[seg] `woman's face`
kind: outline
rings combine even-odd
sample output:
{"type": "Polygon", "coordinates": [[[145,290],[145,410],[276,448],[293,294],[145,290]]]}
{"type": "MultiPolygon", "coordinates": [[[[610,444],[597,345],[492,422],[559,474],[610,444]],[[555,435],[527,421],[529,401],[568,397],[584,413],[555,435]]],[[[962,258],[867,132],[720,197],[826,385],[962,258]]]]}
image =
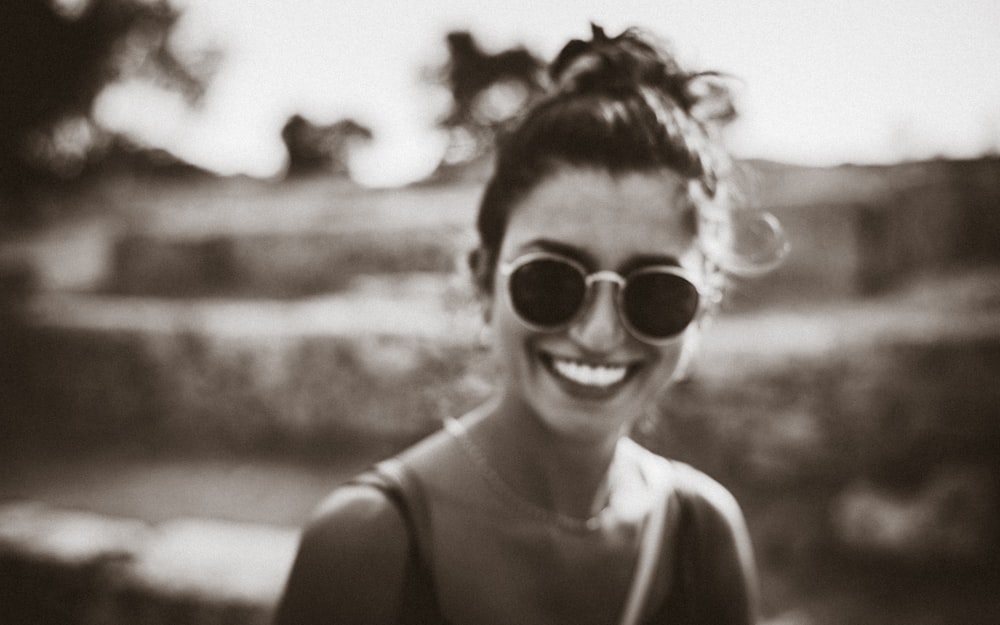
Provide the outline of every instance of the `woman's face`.
{"type": "MultiPolygon", "coordinates": [[[[486,301],[496,340],[496,351],[507,374],[506,397],[536,416],[550,429],[570,437],[587,438],[617,435],[622,428],[639,416],[673,373],[692,328],[666,345],[649,345],[632,336],[622,324],[616,305],[616,285],[609,282],[595,282],[593,296],[567,329],[554,332],[535,331],[522,324],[505,297],[506,279],[497,272],[494,276],[494,288],[486,301]]],[[[609,270],[625,275],[628,271],[651,265],[676,265],[687,271],[694,281],[700,280],[700,257],[695,246],[685,181],[667,171],[627,174],[617,178],[598,170],[565,167],[556,171],[524,198],[512,211],[499,256],[500,263],[510,262],[530,252],[554,252],[575,259],[590,272],[609,270]]]]}

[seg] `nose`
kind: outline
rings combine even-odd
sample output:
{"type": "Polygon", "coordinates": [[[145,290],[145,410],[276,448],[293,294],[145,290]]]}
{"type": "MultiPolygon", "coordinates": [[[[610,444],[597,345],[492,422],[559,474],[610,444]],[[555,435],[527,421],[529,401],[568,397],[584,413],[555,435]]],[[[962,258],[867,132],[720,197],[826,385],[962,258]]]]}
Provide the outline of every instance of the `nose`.
{"type": "Polygon", "coordinates": [[[611,282],[600,282],[592,285],[593,293],[585,309],[569,328],[570,337],[588,351],[600,354],[610,352],[621,344],[625,337],[626,330],[619,319],[616,302],[616,290],[618,286],[611,282]]]}

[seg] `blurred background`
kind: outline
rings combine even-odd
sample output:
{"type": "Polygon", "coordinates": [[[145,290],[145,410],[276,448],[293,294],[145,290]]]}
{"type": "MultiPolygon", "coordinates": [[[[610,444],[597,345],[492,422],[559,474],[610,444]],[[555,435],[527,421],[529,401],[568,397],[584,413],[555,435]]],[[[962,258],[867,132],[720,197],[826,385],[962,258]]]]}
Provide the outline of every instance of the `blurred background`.
{"type": "Polygon", "coordinates": [[[507,2],[494,7],[444,0],[406,5],[374,0],[5,0],[0,11],[0,621],[14,623],[265,623],[287,571],[299,528],[321,496],[353,473],[419,439],[490,394],[494,377],[488,354],[478,346],[476,309],[461,267],[497,128],[539,94],[539,71],[569,38],[587,36],[591,19],[612,32],[638,24],[670,39],[687,66],[733,73],[741,116],[728,135],[754,203],[781,219],[793,248],[783,265],[763,276],[735,281],[688,380],[674,387],[636,436],[651,448],[699,467],[731,487],[745,508],[761,568],[765,622],[776,625],[999,623],[1000,614],[1000,388],[1000,5],[990,1],[791,2],[507,2]]]}

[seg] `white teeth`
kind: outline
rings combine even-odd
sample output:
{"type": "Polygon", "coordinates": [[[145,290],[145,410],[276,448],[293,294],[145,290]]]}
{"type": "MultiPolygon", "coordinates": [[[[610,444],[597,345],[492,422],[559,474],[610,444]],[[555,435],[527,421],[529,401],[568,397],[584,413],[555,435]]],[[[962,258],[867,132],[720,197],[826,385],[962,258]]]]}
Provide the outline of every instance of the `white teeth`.
{"type": "Polygon", "coordinates": [[[581,362],[554,358],[553,363],[554,367],[559,374],[581,385],[604,387],[610,386],[623,380],[627,372],[627,366],[592,366],[581,362]]]}

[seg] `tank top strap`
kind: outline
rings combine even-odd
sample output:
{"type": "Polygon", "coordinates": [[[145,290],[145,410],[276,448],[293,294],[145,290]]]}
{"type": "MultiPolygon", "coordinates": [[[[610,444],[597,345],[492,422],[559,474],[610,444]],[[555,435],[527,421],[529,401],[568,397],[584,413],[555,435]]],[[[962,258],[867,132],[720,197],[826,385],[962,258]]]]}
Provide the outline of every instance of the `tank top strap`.
{"type": "Polygon", "coordinates": [[[383,492],[395,505],[405,525],[410,545],[403,585],[399,625],[448,625],[441,614],[431,569],[430,533],[428,509],[421,485],[402,461],[392,458],[378,463],[371,469],[355,477],[350,483],[371,486],[383,492]]]}
{"type": "Polygon", "coordinates": [[[370,472],[387,484],[396,495],[396,504],[404,518],[414,547],[421,556],[424,564],[429,566],[431,561],[430,528],[430,518],[427,500],[422,485],[404,461],[397,458],[389,458],[376,464],[370,472]]]}
{"type": "Polygon", "coordinates": [[[629,439],[625,439],[621,442],[639,461],[640,473],[658,500],[658,505],[663,507],[658,511],[663,515],[656,568],[659,601],[654,603],[647,598],[647,603],[643,606],[641,622],[651,625],[655,623],[670,623],[685,624],[690,623],[688,604],[691,586],[683,576],[688,565],[684,561],[687,557],[685,546],[691,538],[687,517],[683,475],[677,462],[648,451],[629,439]]]}

